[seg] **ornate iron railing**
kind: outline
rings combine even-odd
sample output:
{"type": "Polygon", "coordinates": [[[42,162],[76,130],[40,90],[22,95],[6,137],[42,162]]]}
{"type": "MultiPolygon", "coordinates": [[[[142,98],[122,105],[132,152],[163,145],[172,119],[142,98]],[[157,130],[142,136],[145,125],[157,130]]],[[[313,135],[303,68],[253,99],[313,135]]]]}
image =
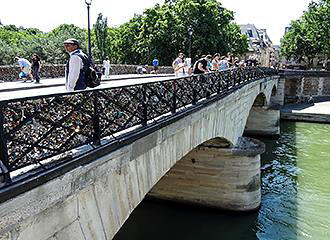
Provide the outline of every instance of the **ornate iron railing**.
{"type": "Polygon", "coordinates": [[[2,162],[10,172],[14,171],[33,164],[41,165],[44,160],[56,157],[56,161],[63,161],[72,155],[69,151],[85,145],[91,145],[95,148],[103,144],[102,139],[113,136],[112,140],[116,139],[115,135],[133,127],[137,128],[152,124],[151,120],[180,111],[197,104],[203,99],[208,99],[226,94],[254,80],[276,74],[274,70],[266,68],[246,68],[242,69],[238,68],[222,72],[215,72],[204,75],[194,75],[170,80],[120,87],[69,93],[60,95],[51,95],[9,100],[0,102],[0,158],[2,162]]]}

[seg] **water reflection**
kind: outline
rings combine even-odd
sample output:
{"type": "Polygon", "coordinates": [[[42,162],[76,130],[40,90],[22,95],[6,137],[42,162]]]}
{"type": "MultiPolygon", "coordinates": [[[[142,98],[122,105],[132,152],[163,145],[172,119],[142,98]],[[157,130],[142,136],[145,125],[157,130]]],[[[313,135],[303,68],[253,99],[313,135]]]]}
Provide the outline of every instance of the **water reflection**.
{"type": "Polygon", "coordinates": [[[267,240],[305,240],[309,239],[322,240],[330,240],[330,147],[330,125],[320,124],[286,122],[281,124],[281,137],[277,139],[260,139],[266,143],[266,153],[262,155],[262,205],[258,212],[246,214],[233,214],[217,210],[164,202],[144,201],[140,204],[115,237],[114,240],[164,240],[180,240],[187,239],[191,240],[240,239],[252,240],[256,239],[267,240]]]}

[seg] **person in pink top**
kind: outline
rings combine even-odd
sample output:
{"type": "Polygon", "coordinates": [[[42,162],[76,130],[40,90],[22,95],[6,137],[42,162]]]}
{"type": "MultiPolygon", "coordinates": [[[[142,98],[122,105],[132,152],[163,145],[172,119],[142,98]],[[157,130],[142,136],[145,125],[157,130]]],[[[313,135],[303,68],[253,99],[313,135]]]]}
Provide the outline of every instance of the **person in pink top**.
{"type": "Polygon", "coordinates": [[[220,56],[217,52],[215,55],[214,53],[213,59],[211,63],[211,70],[214,71],[218,71],[220,68],[220,63],[219,59],[220,61],[220,56]]]}

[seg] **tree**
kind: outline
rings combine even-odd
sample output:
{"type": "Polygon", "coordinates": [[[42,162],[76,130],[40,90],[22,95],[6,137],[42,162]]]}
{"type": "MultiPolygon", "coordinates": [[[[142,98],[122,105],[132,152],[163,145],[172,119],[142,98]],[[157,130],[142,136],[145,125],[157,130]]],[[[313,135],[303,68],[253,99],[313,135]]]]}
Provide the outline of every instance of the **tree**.
{"type": "Polygon", "coordinates": [[[139,64],[151,63],[152,59],[156,57],[160,60],[161,64],[170,65],[173,60],[179,51],[188,53],[189,47],[189,40],[187,31],[189,27],[193,27],[193,35],[192,50],[193,56],[198,55],[219,52],[223,54],[230,52],[241,54],[245,53],[248,49],[247,38],[241,34],[238,26],[232,22],[234,18],[232,12],[225,9],[215,0],[167,0],[162,6],[158,5],[145,11],[142,15],[135,16],[129,23],[120,26],[121,39],[119,45],[122,50],[122,58],[125,62],[139,64]]]}
{"type": "Polygon", "coordinates": [[[109,43],[108,39],[108,35],[107,18],[103,18],[103,17],[102,13],[99,13],[96,23],[95,25],[94,23],[94,29],[96,41],[97,51],[98,49],[97,54],[100,60],[101,60],[105,59],[109,43]]]}
{"type": "Polygon", "coordinates": [[[58,27],[54,29],[45,36],[48,40],[48,43],[45,48],[46,59],[42,59],[47,62],[54,63],[64,63],[67,58],[67,54],[63,46],[64,41],[69,38],[75,38],[80,42],[80,46],[84,52],[87,52],[87,31],[72,24],[63,24],[58,27]]]}
{"type": "Polygon", "coordinates": [[[319,55],[322,55],[328,58],[330,53],[330,45],[329,41],[330,31],[330,1],[326,0],[319,0],[318,2],[312,1],[309,5],[308,9],[304,13],[301,18],[295,21],[292,21],[288,32],[284,36],[281,40],[281,55],[288,59],[292,59],[297,60],[300,62],[305,59],[307,59],[307,63],[309,66],[311,59],[319,55]]]}

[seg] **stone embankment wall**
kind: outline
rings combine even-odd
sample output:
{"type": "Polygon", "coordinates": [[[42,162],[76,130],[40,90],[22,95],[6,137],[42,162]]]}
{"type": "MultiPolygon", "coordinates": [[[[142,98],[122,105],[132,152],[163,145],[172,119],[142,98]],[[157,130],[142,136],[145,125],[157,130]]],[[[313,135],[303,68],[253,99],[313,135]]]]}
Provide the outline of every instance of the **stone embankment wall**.
{"type": "MultiPolygon", "coordinates": [[[[44,78],[52,78],[63,77],[64,75],[65,64],[43,64],[41,70],[41,77],[44,78]]],[[[21,69],[17,66],[0,66],[0,80],[5,81],[12,81],[16,80],[21,69]]],[[[111,64],[111,69],[110,73],[113,75],[126,74],[132,74],[136,73],[136,71],[137,65],[114,64],[112,66],[111,64]]],[[[163,66],[159,66],[159,73],[173,73],[173,71],[172,67],[163,66]]],[[[147,69],[148,73],[152,71],[152,67],[148,65],[147,69]]],[[[102,70],[102,66],[98,66],[101,68],[102,70]]]]}
{"type": "Polygon", "coordinates": [[[330,71],[316,71],[286,70],[281,72],[280,71],[281,80],[285,79],[284,95],[285,93],[284,102],[285,104],[311,101],[324,98],[330,98],[330,71]]]}

